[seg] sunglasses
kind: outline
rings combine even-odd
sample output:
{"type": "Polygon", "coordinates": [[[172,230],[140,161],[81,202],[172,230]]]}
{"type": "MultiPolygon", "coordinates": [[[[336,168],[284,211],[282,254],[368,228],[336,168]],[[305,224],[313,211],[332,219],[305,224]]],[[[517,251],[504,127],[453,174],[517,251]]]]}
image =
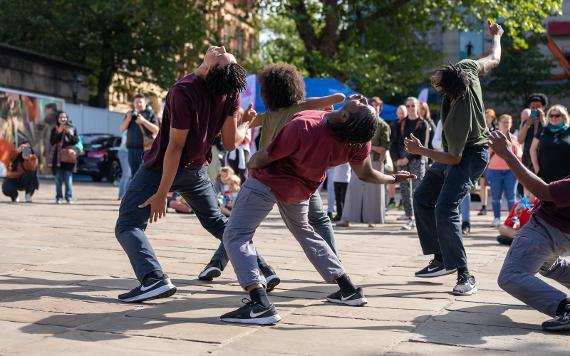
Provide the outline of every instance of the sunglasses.
{"type": "Polygon", "coordinates": [[[406,105],[406,107],[410,108],[415,107],[417,106],[413,105],[406,105]]]}
{"type": "Polygon", "coordinates": [[[562,116],[561,114],[550,114],[549,117],[558,118],[562,116]]]}

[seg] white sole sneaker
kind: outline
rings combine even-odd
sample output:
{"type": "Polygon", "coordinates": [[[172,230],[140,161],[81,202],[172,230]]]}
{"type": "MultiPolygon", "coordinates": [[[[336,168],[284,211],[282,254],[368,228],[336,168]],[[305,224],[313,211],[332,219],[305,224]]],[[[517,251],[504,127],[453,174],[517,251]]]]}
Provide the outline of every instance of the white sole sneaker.
{"type": "Polygon", "coordinates": [[[456,269],[450,270],[443,269],[441,270],[435,271],[431,273],[426,273],[419,275],[415,275],[415,277],[420,278],[432,278],[447,275],[451,274],[456,273],[457,270],[456,269]]]}
{"type": "Polygon", "coordinates": [[[470,291],[464,292],[458,292],[453,290],[452,293],[453,295],[458,296],[469,296],[473,294],[477,293],[478,289],[477,290],[477,286],[474,286],[470,291]]]}
{"type": "Polygon", "coordinates": [[[344,305],[355,306],[363,306],[367,303],[367,299],[364,297],[356,299],[348,300],[344,300],[332,299],[327,297],[326,300],[331,303],[344,305]]]}
{"type": "Polygon", "coordinates": [[[169,297],[176,293],[177,289],[173,284],[170,283],[161,287],[150,291],[132,298],[120,299],[121,302],[129,303],[133,303],[150,300],[169,297]]]}
{"type": "Polygon", "coordinates": [[[278,322],[282,319],[279,314],[276,314],[271,316],[262,318],[243,319],[231,318],[220,318],[220,320],[225,322],[232,323],[244,324],[255,325],[269,325],[274,324],[278,322]]]}

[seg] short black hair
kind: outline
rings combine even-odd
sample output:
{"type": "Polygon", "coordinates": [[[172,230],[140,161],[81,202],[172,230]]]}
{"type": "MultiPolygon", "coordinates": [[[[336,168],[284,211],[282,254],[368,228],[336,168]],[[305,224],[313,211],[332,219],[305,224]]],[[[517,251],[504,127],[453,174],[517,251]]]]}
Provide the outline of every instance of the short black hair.
{"type": "Polygon", "coordinates": [[[306,94],[304,81],[302,76],[294,65],[283,63],[268,64],[258,75],[258,79],[260,84],[260,94],[265,105],[270,110],[275,110],[292,106],[303,100],[306,94]]]}
{"type": "Polygon", "coordinates": [[[443,94],[447,96],[452,99],[461,99],[466,95],[470,80],[466,71],[465,71],[457,65],[453,64],[447,64],[449,65],[442,66],[439,70],[442,74],[441,80],[439,84],[441,85],[443,94]]]}
{"type": "Polygon", "coordinates": [[[531,102],[540,101],[543,107],[547,107],[548,105],[548,98],[545,94],[541,93],[533,93],[529,95],[527,99],[526,106],[529,107],[531,102]]]}
{"type": "Polygon", "coordinates": [[[133,102],[136,99],[140,98],[141,99],[145,99],[145,96],[142,94],[139,93],[135,95],[132,100],[133,102]]]}
{"type": "Polygon", "coordinates": [[[57,107],[56,103],[49,103],[45,105],[45,108],[48,108],[54,110],[52,111],[56,111],[58,110],[57,107]]]}
{"type": "Polygon", "coordinates": [[[347,121],[341,124],[337,124],[329,122],[329,124],[334,135],[341,139],[350,143],[356,144],[365,143],[371,140],[378,126],[378,120],[375,113],[367,106],[363,106],[355,113],[349,113],[349,117],[347,121]]]}
{"type": "Polygon", "coordinates": [[[236,63],[231,63],[223,66],[217,65],[209,70],[206,79],[206,85],[209,92],[215,95],[230,95],[235,94],[245,89],[247,85],[246,77],[248,72],[240,65],[236,63]]]}

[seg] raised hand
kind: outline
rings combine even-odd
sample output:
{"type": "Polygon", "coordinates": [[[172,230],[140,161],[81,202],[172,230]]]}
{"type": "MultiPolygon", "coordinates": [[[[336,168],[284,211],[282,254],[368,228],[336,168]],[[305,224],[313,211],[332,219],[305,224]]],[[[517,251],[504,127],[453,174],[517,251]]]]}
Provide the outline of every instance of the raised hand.
{"type": "Polygon", "coordinates": [[[419,139],[412,134],[410,134],[410,137],[404,139],[405,150],[412,154],[420,154],[421,149],[424,148],[424,147],[419,139]]]}
{"type": "Polygon", "coordinates": [[[496,36],[494,35],[502,36],[504,32],[504,30],[499,24],[495,23],[493,23],[489,20],[487,21],[489,30],[491,34],[491,35],[496,36]]]}
{"type": "Polygon", "coordinates": [[[508,155],[512,154],[512,143],[510,137],[505,135],[498,130],[490,133],[490,145],[494,153],[503,158],[507,157],[508,155]]]}
{"type": "Polygon", "coordinates": [[[257,113],[256,112],[253,108],[253,104],[251,102],[248,107],[245,111],[242,116],[242,122],[251,122],[257,117],[257,113]]]}

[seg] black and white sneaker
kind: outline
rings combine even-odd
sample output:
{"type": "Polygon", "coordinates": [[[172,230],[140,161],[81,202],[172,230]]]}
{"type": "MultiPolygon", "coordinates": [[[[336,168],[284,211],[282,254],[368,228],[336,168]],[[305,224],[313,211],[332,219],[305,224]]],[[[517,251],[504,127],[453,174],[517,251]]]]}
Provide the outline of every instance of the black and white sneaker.
{"type": "Polygon", "coordinates": [[[565,310],[562,314],[557,316],[553,319],[546,321],[542,323],[542,329],[546,331],[552,331],[556,332],[561,331],[570,331],[570,305],[566,305],[565,310]]]}
{"type": "Polygon", "coordinates": [[[280,284],[281,280],[280,279],[276,274],[272,274],[272,275],[266,277],[266,281],[267,285],[266,288],[266,292],[268,293],[274,290],[275,287],[280,284]]]}
{"type": "Polygon", "coordinates": [[[367,301],[363,293],[362,288],[358,287],[356,291],[348,295],[343,295],[340,290],[330,295],[326,298],[328,302],[353,306],[361,306],[366,305],[367,301]]]}
{"type": "Polygon", "coordinates": [[[171,282],[167,275],[165,273],[162,278],[149,278],[146,285],[141,284],[141,285],[131,290],[130,292],[119,295],[118,299],[123,302],[130,303],[137,303],[150,300],[169,297],[176,293],[177,289],[171,282]]]}
{"type": "Polygon", "coordinates": [[[282,319],[277,312],[274,305],[270,305],[269,307],[265,307],[258,303],[252,301],[246,298],[242,299],[242,301],[245,305],[234,311],[225,314],[220,317],[221,321],[232,323],[263,325],[270,325],[278,322],[282,319]]]}
{"type": "Polygon", "coordinates": [[[199,275],[197,279],[204,281],[211,281],[215,278],[219,277],[221,274],[222,270],[217,262],[210,262],[199,275]]]}
{"type": "Polygon", "coordinates": [[[458,276],[458,280],[456,286],[452,289],[452,294],[460,296],[471,295],[477,292],[477,288],[476,283],[474,276],[467,274],[462,274],[458,276]]]}
{"type": "Polygon", "coordinates": [[[445,269],[443,262],[434,259],[429,262],[428,266],[417,272],[415,274],[416,277],[425,278],[430,278],[437,277],[454,273],[457,269],[449,270],[445,269]]]}

